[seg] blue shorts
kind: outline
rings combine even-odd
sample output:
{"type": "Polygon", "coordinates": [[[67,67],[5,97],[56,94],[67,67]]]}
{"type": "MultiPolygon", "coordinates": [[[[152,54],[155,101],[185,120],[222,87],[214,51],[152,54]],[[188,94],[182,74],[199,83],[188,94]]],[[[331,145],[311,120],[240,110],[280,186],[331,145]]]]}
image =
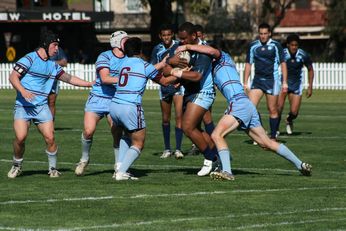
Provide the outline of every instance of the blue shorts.
{"type": "Polygon", "coordinates": [[[257,127],[262,126],[261,124],[259,115],[256,108],[252,102],[247,98],[242,98],[232,102],[231,102],[229,106],[225,112],[225,115],[231,115],[237,119],[240,124],[239,128],[243,130],[248,130],[248,129],[257,127]]]}
{"type": "Polygon", "coordinates": [[[144,111],[141,105],[124,104],[120,104],[113,102],[111,102],[110,107],[110,113],[112,120],[116,126],[122,127],[123,128],[129,132],[132,132],[140,130],[145,128],[146,126],[144,116],[144,111]]]}
{"type": "Polygon", "coordinates": [[[52,87],[50,94],[54,94],[58,95],[60,83],[60,81],[56,80],[55,80],[52,87]]]}
{"type": "Polygon", "coordinates": [[[288,80],[288,93],[293,93],[293,94],[301,96],[303,92],[303,81],[300,80],[296,81],[292,81],[288,80]]]}
{"type": "Polygon", "coordinates": [[[108,115],[110,110],[111,98],[108,98],[99,96],[92,94],[90,94],[87,101],[85,105],[85,112],[92,112],[96,113],[99,117],[103,118],[103,117],[108,115]]]}
{"type": "Polygon", "coordinates": [[[178,95],[184,96],[184,90],[185,90],[183,86],[176,88],[172,85],[170,85],[166,87],[160,85],[159,94],[159,95],[161,101],[172,102],[173,96],[178,95]]]}
{"type": "Polygon", "coordinates": [[[25,107],[17,105],[15,105],[14,110],[14,120],[23,120],[32,122],[37,125],[38,124],[53,121],[53,118],[50,110],[48,105],[44,103],[44,105],[29,107],[25,107]]]}
{"type": "Polygon", "coordinates": [[[254,78],[251,85],[251,89],[258,89],[262,90],[265,94],[274,95],[274,96],[279,95],[281,88],[281,83],[279,80],[262,78],[254,78]]]}
{"type": "Polygon", "coordinates": [[[215,99],[215,92],[204,92],[202,91],[196,94],[186,95],[184,97],[184,109],[189,101],[190,102],[191,102],[198,105],[206,110],[210,110],[209,109],[212,105],[215,99]]]}

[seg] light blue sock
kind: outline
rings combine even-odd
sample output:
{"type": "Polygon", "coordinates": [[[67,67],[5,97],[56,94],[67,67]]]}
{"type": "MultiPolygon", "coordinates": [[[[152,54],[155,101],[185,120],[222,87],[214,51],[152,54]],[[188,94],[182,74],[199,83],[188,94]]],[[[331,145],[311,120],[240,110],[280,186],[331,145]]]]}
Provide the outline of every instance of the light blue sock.
{"type": "Polygon", "coordinates": [[[220,158],[222,166],[222,170],[228,172],[232,174],[231,166],[231,162],[232,158],[229,150],[227,149],[223,149],[218,151],[218,154],[220,158]]]}
{"type": "Polygon", "coordinates": [[[45,151],[48,157],[49,169],[47,170],[51,170],[52,168],[56,169],[57,158],[57,154],[58,148],[57,150],[53,152],[49,152],[48,150],[45,151]]]}
{"type": "Polygon", "coordinates": [[[139,156],[140,155],[140,151],[137,147],[133,146],[131,146],[126,153],[126,154],[121,165],[119,169],[119,173],[120,172],[124,173],[128,171],[129,168],[133,163],[139,156]]]}
{"type": "Polygon", "coordinates": [[[82,133],[81,137],[82,151],[82,155],[81,160],[84,161],[88,161],[89,159],[89,155],[92,143],[92,139],[85,139],[83,133],[82,133]]]}
{"type": "Polygon", "coordinates": [[[283,144],[280,144],[277,152],[279,155],[288,160],[295,165],[297,169],[301,169],[301,167],[302,161],[291,151],[283,144]]]}
{"type": "Polygon", "coordinates": [[[126,153],[130,147],[131,145],[131,139],[129,137],[125,136],[123,136],[120,141],[119,148],[118,156],[116,162],[117,169],[115,170],[119,170],[120,167],[126,155],[126,153]]]}

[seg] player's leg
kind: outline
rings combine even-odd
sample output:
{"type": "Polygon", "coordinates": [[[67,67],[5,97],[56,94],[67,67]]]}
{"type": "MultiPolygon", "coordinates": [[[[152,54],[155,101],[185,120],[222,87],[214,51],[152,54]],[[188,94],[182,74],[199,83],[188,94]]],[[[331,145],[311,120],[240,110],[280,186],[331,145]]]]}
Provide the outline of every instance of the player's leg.
{"type": "Polygon", "coordinates": [[[170,126],[171,112],[172,100],[172,96],[170,96],[160,100],[161,111],[162,115],[162,127],[164,142],[164,150],[160,158],[166,158],[170,156],[171,155],[170,136],[170,126]]]}
{"type": "Polygon", "coordinates": [[[235,178],[232,176],[231,163],[232,157],[226,141],[225,138],[226,135],[234,131],[239,125],[239,123],[236,118],[235,118],[231,115],[224,115],[220,120],[217,125],[213,132],[211,137],[217,148],[219,157],[220,157],[222,168],[222,172],[220,173],[216,172],[212,172],[211,176],[215,179],[221,178],[224,179],[232,180],[235,178]]]}
{"type": "Polygon", "coordinates": [[[304,175],[311,175],[311,165],[304,163],[289,149],[283,144],[281,144],[274,140],[269,138],[266,134],[264,129],[262,126],[260,126],[251,128],[248,132],[248,135],[258,143],[261,147],[272,150],[282,157],[286,159],[296,166],[296,168],[304,175]]]}
{"type": "Polygon", "coordinates": [[[175,134],[176,148],[174,154],[177,159],[179,159],[183,158],[184,155],[183,154],[181,151],[182,140],[183,136],[182,124],[183,110],[183,95],[177,94],[176,93],[173,97],[173,101],[175,110],[175,134]]]}
{"type": "Polygon", "coordinates": [[[114,170],[117,171],[117,165],[119,158],[120,154],[119,153],[120,141],[122,137],[123,133],[123,129],[120,127],[115,125],[112,120],[111,116],[108,113],[107,117],[106,115],[107,121],[111,129],[111,133],[113,138],[113,142],[114,158],[114,170]]]}
{"type": "Polygon", "coordinates": [[[251,102],[257,107],[260,101],[264,94],[262,90],[258,89],[252,89],[248,91],[248,96],[251,102]]]}
{"type": "Polygon", "coordinates": [[[289,112],[287,117],[286,120],[286,130],[289,135],[293,133],[293,119],[294,121],[297,117],[298,116],[301,103],[302,97],[301,95],[290,93],[292,94],[289,94],[290,112],[289,112]]]}
{"type": "Polygon", "coordinates": [[[279,116],[278,129],[279,131],[280,126],[281,118],[285,103],[286,98],[287,96],[287,92],[280,92],[278,99],[278,112],[279,116]]]}
{"type": "Polygon", "coordinates": [[[266,94],[267,108],[269,112],[270,133],[270,138],[272,139],[276,139],[279,122],[279,118],[278,107],[277,108],[278,102],[278,95],[274,95],[266,94]]]}
{"type": "Polygon", "coordinates": [[[15,138],[13,142],[13,153],[14,151],[12,167],[8,173],[8,177],[10,178],[14,178],[20,175],[22,171],[22,165],[25,148],[25,142],[28,132],[30,126],[30,122],[22,119],[14,119],[13,130],[14,128],[15,138]]]}
{"type": "Polygon", "coordinates": [[[50,177],[59,177],[60,173],[57,170],[57,156],[58,148],[55,142],[54,133],[54,124],[52,120],[46,122],[40,123],[37,125],[38,129],[44,138],[44,139],[46,143],[46,153],[48,157],[49,169],[49,173],[50,177]]]}
{"type": "Polygon", "coordinates": [[[211,135],[215,127],[212,119],[212,107],[210,107],[208,111],[207,110],[203,117],[203,122],[205,127],[205,131],[209,134],[209,136],[211,135]]]}
{"type": "Polygon", "coordinates": [[[49,108],[52,114],[54,120],[55,117],[56,107],[55,105],[56,105],[57,94],[56,94],[52,92],[52,94],[51,92],[48,96],[48,102],[49,108]]]}

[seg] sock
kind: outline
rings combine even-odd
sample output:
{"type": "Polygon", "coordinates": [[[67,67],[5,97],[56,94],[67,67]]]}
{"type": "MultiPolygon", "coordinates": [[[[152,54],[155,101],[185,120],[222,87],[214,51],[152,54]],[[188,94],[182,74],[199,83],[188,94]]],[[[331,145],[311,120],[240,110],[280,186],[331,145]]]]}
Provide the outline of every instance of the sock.
{"type": "Polygon", "coordinates": [[[205,124],[205,129],[208,134],[211,135],[215,127],[213,122],[208,123],[210,124],[205,124]]]}
{"type": "Polygon", "coordinates": [[[176,150],[181,150],[181,147],[183,135],[183,130],[181,128],[175,127],[175,131],[176,145],[176,150]]]}
{"type": "Polygon", "coordinates": [[[230,151],[227,149],[223,149],[219,151],[218,154],[220,158],[222,166],[222,170],[232,174],[231,167],[231,163],[232,157],[231,159],[230,151]]]}
{"type": "Polygon", "coordinates": [[[269,118],[270,126],[271,133],[270,137],[271,139],[275,139],[276,138],[276,134],[278,126],[279,119],[278,117],[276,118],[269,118]]]}
{"type": "Polygon", "coordinates": [[[293,120],[297,118],[298,115],[296,115],[291,112],[290,111],[287,117],[287,122],[291,124],[292,124],[293,120]]]}
{"type": "Polygon", "coordinates": [[[85,139],[83,133],[82,134],[81,138],[82,148],[82,154],[81,161],[88,161],[89,159],[89,155],[92,143],[92,139],[85,139]]]}
{"type": "Polygon", "coordinates": [[[277,152],[279,155],[288,160],[295,165],[297,169],[301,169],[301,167],[302,161],[290,150],[283,144],[280,144],[278,149],[277,152]]]}
{"type": "Polygon", "coordinates": [[[23,158],[17,159],[13,156],[13,165],[16,166],[21,166],[23,161],[23,158]]]}
{"type": "Polygon", "coordinates": [[[49,169],[47,170],[51,170],[52,168],[56,169],[57,157],[57,153],[58,149],[57,148],[54,152],[50,152],[47,150],[45,151],[48,157],[49,169]]]}
{"type": "Polygon", "coordinates": [[[204,154],[205,159],[209,160],[214,161],[215,156],[216,157],[214,152],[208,147],[203,151],[202,150],[203,156],[204,154]]]}
{"type": "Polygon", "coordinates": [[[114,161],[115,165],[115,168],[114,168],[116,171],[116,164],[118,161],[119,151],[119,147],[114,147],[114,157],[115,163],[114,161]]]}
{"type": "Polygon", "coordinates": [[[164,142],[165,150],[170,150],[170,123],[166,124],[162,124],[162,128],[163,132],[164,142]]]}
{"type": "Polygon", "coordinates": [[[127,150],[130,148],[131,144],[131,139],[129,137],[125,136],[123,136],[120,141],[119,148],[118,157],[116,161],[116,169],[114,170],[119,170],[120,167],[126,155],[127,150]]]}
{"type": "Polygon", "coordinates": [[[119,173],[120,172],[124,173],[128,171],[129,168],[137,158],[138,158],[140,154],[140,150],[136,147],[135,146],[131,146],[126,153],[125,157],[119,169],[119,173]]]}

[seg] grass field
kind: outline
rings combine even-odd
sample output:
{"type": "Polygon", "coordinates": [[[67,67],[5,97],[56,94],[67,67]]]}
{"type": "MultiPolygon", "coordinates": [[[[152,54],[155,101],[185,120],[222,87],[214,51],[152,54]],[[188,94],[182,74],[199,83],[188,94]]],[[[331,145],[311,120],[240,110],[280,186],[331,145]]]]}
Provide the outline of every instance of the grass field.
{"type": "MultiPolygon", "coordinates": [[[[161,129],[161,117],[157,91],[146,91],[144,99],[144,107],[147,126],[147,136],[145,149],[130,171],[141,178],[136,182],[116,182],[112,180],[113,168],[112,140],[106,123],[102,120],[95,135],[91,155],[91,163],[85,176],[77,178],[74,174],[75,163],[80,159],[80,137],[82,129],[84,104],[89,91],[61,91],[58,98],[56,128],[56,139],[59,146],[58,168],[63,174],[60,178],[50,179],[47,174],[47,158],[44,152],[45,148],[44,141],[33,125],[27,140],[22,176],[15,179],[7,179],[7,173],[11,166],[13,133],[12,128],[12,112],[15,95],[13,90],[0,90],[0,230],[192,230],[196,231],[213,230],[346,230],[346,102],[346,91],[315,91],[313,97],[308,100],[304,97],[300,115],[295,124],[295,134],[286,137],[282,123],[279,140],[287,145],[303,160],[313,164],[313,177],[302,177],[290,163],[274,154],[252,145],[245,133],[237,132],[227,137],[234,158],[233,166],[236,177],[235,182],[214,181],[207,177],[197,177],[196,173],[202,165],[203,159],[201,155],[187,156],[182,160],[171,158],[163,160],[159,158],[163,148],[163,141],[161,129]]],[[[219,93],[213,108],[214,121],[218,120],[227,105],[219,93]]],[[[268,127],[268,115],[263,102],[260,106],[265,127],[268,127]]],[[[183,150],[188,151],[192,143],[184,137],[183,150]]]]}

